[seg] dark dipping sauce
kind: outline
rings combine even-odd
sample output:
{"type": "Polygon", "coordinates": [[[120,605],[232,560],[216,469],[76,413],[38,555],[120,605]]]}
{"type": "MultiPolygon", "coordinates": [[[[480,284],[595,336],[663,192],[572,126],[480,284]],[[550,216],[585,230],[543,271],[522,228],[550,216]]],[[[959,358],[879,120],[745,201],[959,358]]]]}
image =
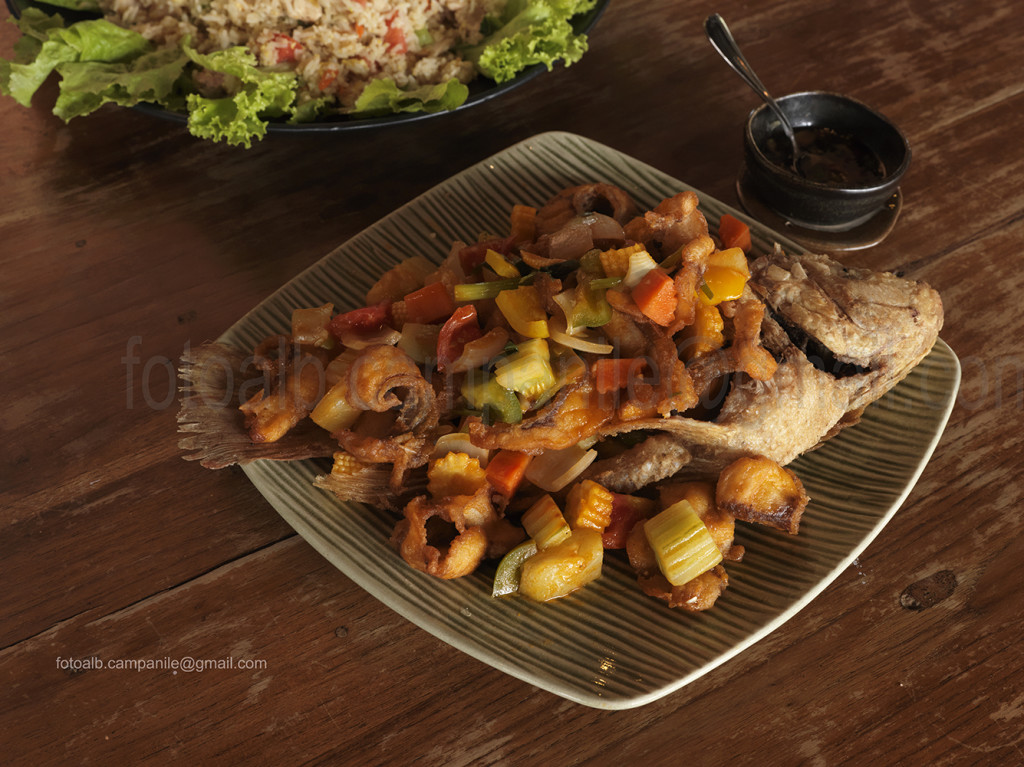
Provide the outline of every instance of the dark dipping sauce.
{"type": "MultiPolygon", "coordinates": [[[[885,168],[880,159],[861,141],[855,137],[826,127],[795,127],[794,132],[800,153],[796,167],[797,174],[811,181],[835,187],[849,187],[872,186],[880,182],[885,176],[885,168]]],[[[766,139],[765,153],[771,163],[786,169],[792,169],[792,149],[784,133],[777,132],[766,139]]]]}

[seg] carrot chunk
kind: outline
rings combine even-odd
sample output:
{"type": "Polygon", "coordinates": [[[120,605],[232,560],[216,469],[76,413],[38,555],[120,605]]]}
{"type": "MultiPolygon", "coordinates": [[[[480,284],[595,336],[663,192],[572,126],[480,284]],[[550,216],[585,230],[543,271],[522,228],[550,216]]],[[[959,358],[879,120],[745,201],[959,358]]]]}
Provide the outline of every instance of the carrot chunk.
{"type": "Polygon", "coordinates": [[[751,250],[752,244],[749,226],[730,214],[722,214],[719,225],[719,235],[724,248],[739,247],[746,253],[751,250]]]}
{"type": "Polygon", "coordinates": [[[668,326],[674,321],[677,304],[677,291],[673,279],[663,270],[658,267],[648,272],[632,290],[631,295],[641,312],[659,325],[668,326]]]}
{"type": "Polygon", "coordinates": [[[596,392],[602,394],[613,392],[626,387],[639,376],[647,361],[643,358],[601,358],[594,361],[591,368],[594,378],[596,392]]]}
{"type": "Polygon", "coordinates": [[[487,480],[494,489],[505,497],[512,497],[525,475],[526,470],[533,457],[522,452],[507,450],[501,450],[489,460],[485,472],[487,480]]]}

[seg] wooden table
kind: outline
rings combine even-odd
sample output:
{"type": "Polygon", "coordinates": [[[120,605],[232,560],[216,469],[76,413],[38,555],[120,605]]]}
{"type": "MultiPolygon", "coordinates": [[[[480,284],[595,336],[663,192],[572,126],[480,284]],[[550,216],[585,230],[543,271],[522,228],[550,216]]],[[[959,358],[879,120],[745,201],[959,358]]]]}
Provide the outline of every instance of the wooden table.
{"type": "MultiPolygon", "coordinates": [[[[272,136],[247,151],[195,141],[177,125],[114,107],[65,125],[51,115],[52,82],[30,110],[0,99],[0,277],[3,452],[0,511],[0,758],[5,764],[598,764],[1012,764],[1024,759],[1024,671],[1019,564],[1024,556],[1020,459],[1024,382],[1021,312],[1024,172],[1019,116],[1024,112],[1024,17],[1010,0],[719,3],[615,0],[594,33],[586,58],[497,101],[422,124],[348,135],[272,136]],[[948,428],[916,487],[888,527],[822,595],[764,641],[674,694],[641,708],[611,713],[563,701],[463,655],[383,606],[336,570],[287,525],[238,470],[208,471],[181,459],[177,445],[174,364],[184,348],[214,338],[277,287],[372,222],[458,171],[536,133],[564,129],[606,143],[732,204],[741,160],[740,125],[757,100],[706,44],[701,21],[712,11],[724,14],[763,79],[775,93],[820,89],[850,94],[890,116],[908,135],[914,152],[901,218],[884,244],[841,256],[848,263],[904,272],[938,287],[946,305],[945,339],[961,358],[964,379],[948,428]],[[93,659],[183,659],[235,659],[236,667],[192,673],[88,667],[93,659]],[[920,582],[950,588],[925,609],[908,609],[900,594],[920,582]]],[[[0,51],[9,56],[17,30],[2,26],[0,51]]]]}

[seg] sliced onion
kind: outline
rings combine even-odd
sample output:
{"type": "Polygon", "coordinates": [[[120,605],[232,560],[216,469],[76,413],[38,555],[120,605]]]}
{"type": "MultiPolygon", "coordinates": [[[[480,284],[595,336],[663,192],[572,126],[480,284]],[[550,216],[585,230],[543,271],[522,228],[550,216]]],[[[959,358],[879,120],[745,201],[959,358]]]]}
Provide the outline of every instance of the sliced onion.
{"type": "Polygon", "coordinates": [[[622,225],[612,217],[598,213],[588,213],[582,218],[590,230],[592,239],[595,243],[600,242],[607,244],[622,242],[625,238],[622,225]]]}
{"type": "Polygon", "coordinates": [[[436,358],[438,337],[440,329],[440,325],[405,322],[396,346],[404,351],[417,363],[424,364],[436,358]]]}
{"type": "Polygon", "coordinates": [[[384,327],[372,333],[358,333],[348,330],[341,332],[339,337],[345,347],[352,349],[361,349],[375,345],[395,345],[401,336],[401,332],[389,327],[384,327]]]}
{"type": "Polygon", "coordinates": [[[440,437],[436,440],[434,449],[431,455],[432,459],[440,458],[449,453],[465,453],[471,458],[476,458],[482,468],[486,466],[489,459],[490,451],[475,445],[471,442],[468,434],[464,432],[451,432],[440,437]]]}
{"type": "Polygon", "coordinates": [[[566,332],[564,319],[552,317],[548,324],[550,340],[578,351],[596,354],[611,354],[615,349],[611,344],[596,342],[589,339],[582,331],[572,335],[566,332]]]}
{"type": "Polygon", "coordinates": [[[526,479],[546,492],[558,492],[580,475],[597,458],[597,450],[585,450],[577,445],[560,450],[546,451],[539,459],[531,461],[525,475],[526,479]]]}
{"type": "Polygon", "coordinates": [[[643,250],[630,254],[628,269],[623,281],[624,285],[629,288],[635,287],[643,278],[649,272],[657,267],[657,264],[647,251],[643,250]]]}
{"type": "Polygon", "coordinates": [[[570,328],[569,324],[574,310],[576,301],[574,289],[568,289],[554,295],[552,299],[559,307],[563,312],[565,316],[565,333],[573,334],[577,328],[570,328]]]}
{"type": "Polygon", "coordinates": [[[292,314],[291,323],[293,341],[298,344],[305,344],[328,348],[332,340],[327,327],[333,313],[333,304],[328,303],[319,307],[295,309],[292,314]]]}
{"type": "Polygon", "coordinates": [[[575,217],[564,226],[550,236],[548,247],[548,256],[553,259],[560,260],[567,260],[576,259],[594,247],[590,228],[581,217],[575,217]]]}

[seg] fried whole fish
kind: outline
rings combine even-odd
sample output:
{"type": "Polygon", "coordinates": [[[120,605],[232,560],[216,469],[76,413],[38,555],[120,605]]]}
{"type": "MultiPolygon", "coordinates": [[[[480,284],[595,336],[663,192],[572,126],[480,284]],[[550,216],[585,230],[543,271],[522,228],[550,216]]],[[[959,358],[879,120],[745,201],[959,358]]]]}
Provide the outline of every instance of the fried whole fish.
{"type": "MultiPolygon", "coordinates": [[[[659,331],[641,315],[626,293],[611,295],[615,309],[605,328],[627,356],[646,355],[658,370],[673,371],[649,416],[621,417],[628,407],[615,411],[593,407],[588,381],[567,386],[547,405],[520,425],[471,423],[469,430],[474,446],[538,452],[544,447],[562,447],[584,436],[611,437],[629,430],[645,437],[625,453],[593,463],[585,475],[616,492],[629,493],[666,478],[681,475],[712,476],[739,457],[761,455],[784,465],[858,419],[864,407],[891,389],[930,351],[943,324],[940,295],[924,283],[865,269],[851,269],[824,255],[788,254],[778,247],[749,265],[750,277],[740,298],[722,305],[722,314],[729,314],[732,337],[727,345],[690,360],[675,333],[693,321],[691,304],[679,304],[674,325],[659,331]],[[714,394],[714,407],[694,407],[695,400],[714,394]]],[[[409,483],[404,467],[418,468],[427,460],[437,428],[437,397],[451,400],[452,392],[435,392],[404,353],[390,347],[364,350],[359,371],[379,373],[358,378],[358,411],[399,411],[398,420],[380,420],[356,433],[342,429],[331,435],[304,418],[313,400],[277,413],[278,400],[293,382],[281,373],[301,368],[298,345],[279,335],[250,354],[215,343],[189,351],[183,359],[184,396],[179,416],[180,446],[210,469],[265,458],[284,460],[333,456],[341,448],[365,464],[345,482],[359,489],[353,497],[373,498],[409,483]],[[238,406],[271,422],[299,422],[278,441],[257,440],[239,423],[238,406]],[[411,441],[395,433],[394,424],[415,430],[411,441]],[[390,461],[397,467],[387,482],[381,465],[390,461]],[[374,405],[377,388],[389,394],[374,405]],[[259,353],[272,345],[277,355],[259,353]]],[[[678,248],[685,264],[676,277],[680,295],[695,296],[712,240],[694,192],[676,194],[641,216],[624,191],[598,183],[565,189],[538,212],[538,247],[568,229],[581,229],[580,216],[596,209],[605,211],[602,232],[617,231],[617,243],[638,242],[663,259],[678,248]]],[[[328,381],[313,380],[310,387],[323,391],[328,381]]]]}
{"type": "Polygon", "coordinates": [[[944,321],[940,295],[927,284],[872,270],[848,268],[825,255],[791,255],[777,249],[753,262],[748,289],[769,307],[761,325],[762,343],[779,363],[773,378],[764,382],[734,375],[718,414],[712,421],[679,416],[631,424],[632,428],[649,428],[655,433],[622,454],[593,463],[586,475],[616,492],[627,493],[676,474],[713,475],[740,456],[763,455],[784,465],[857,420],[864,407],[882,396],[906,376],[932,348],[944,321]]]}

